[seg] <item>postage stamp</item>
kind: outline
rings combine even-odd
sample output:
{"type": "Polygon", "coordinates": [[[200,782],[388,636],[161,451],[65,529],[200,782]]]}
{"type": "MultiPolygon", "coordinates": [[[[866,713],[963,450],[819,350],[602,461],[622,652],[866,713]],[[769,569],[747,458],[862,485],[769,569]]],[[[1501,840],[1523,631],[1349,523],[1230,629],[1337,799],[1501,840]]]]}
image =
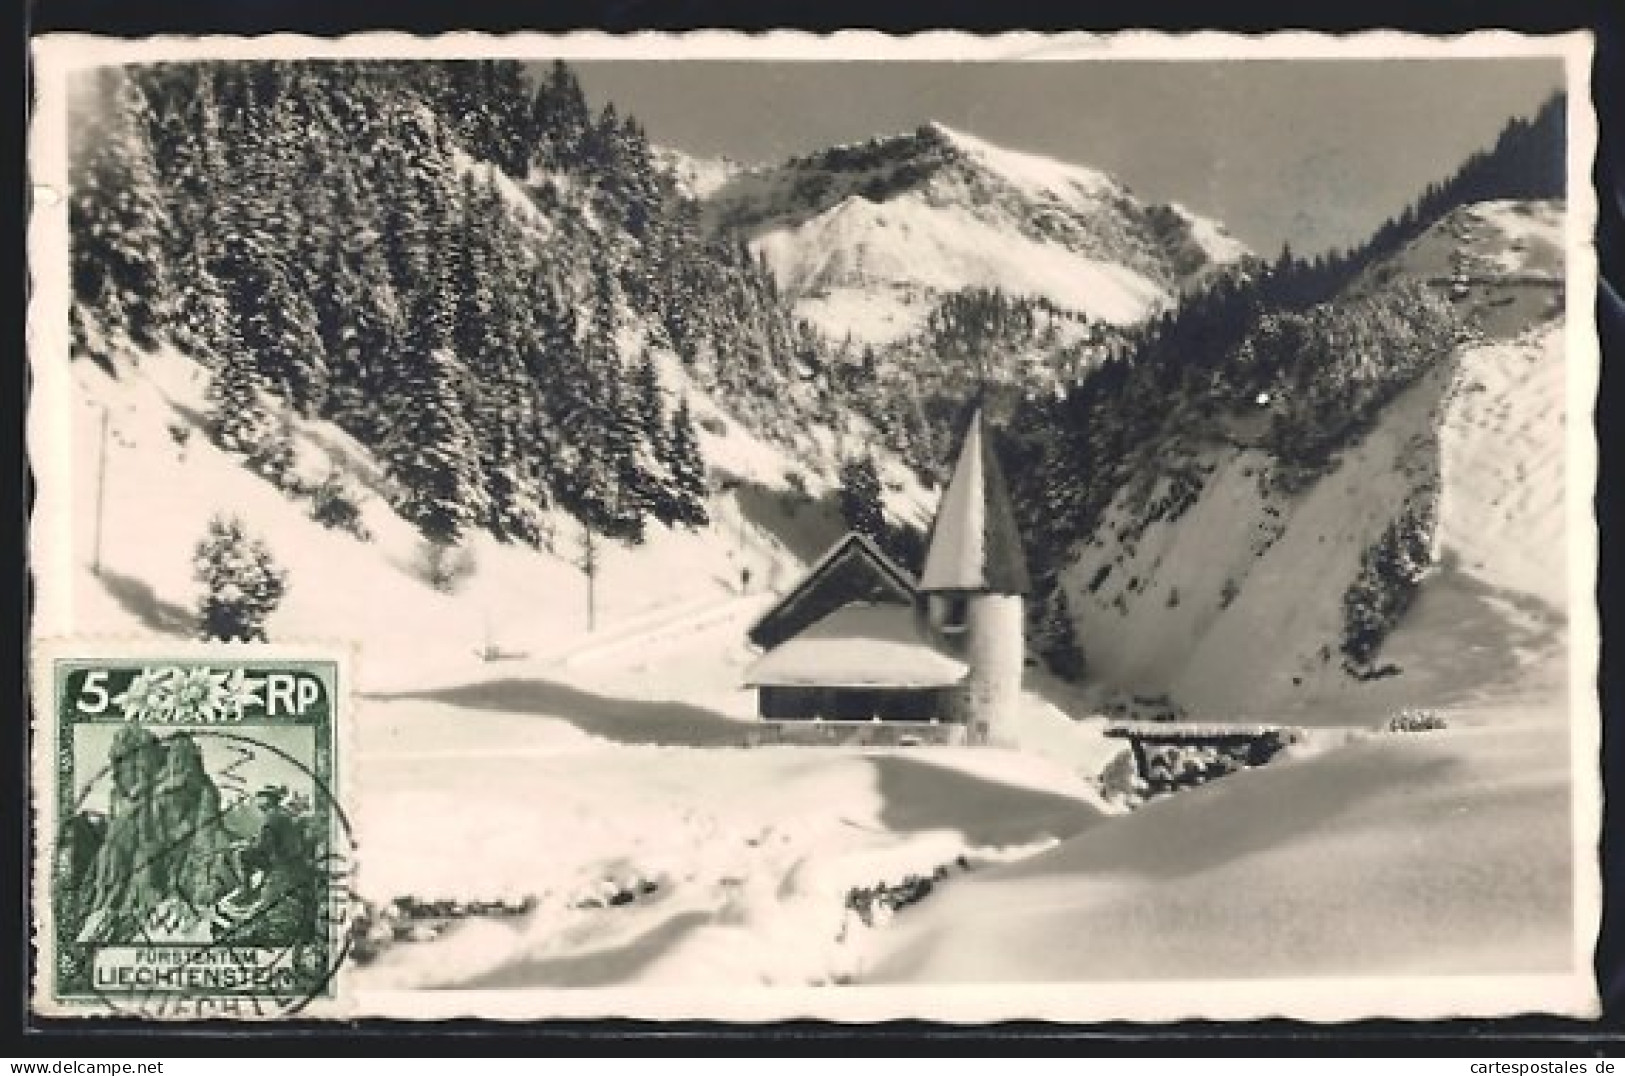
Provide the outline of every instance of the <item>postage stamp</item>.
{"type": "Polygon", "coordinates": [[[42,1011],[158,1018],[273,1017],[333,1007],[347,943],[352,840],[340,792],[342,762],[337,723],[344,695],[342,654],[174,645],[161,648],[97,643],[45,647],[35,667],[38,750],[38,885],[36,1006],[42,1011]]]}

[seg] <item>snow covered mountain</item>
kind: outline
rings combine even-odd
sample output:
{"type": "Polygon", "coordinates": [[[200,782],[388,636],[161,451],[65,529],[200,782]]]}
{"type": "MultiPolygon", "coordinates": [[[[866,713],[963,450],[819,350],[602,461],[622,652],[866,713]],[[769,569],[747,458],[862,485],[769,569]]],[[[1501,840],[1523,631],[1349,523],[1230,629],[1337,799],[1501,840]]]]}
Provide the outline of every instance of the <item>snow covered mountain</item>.
{"type": "Polygon", "coordinates": [[[651,146],[654,161],[672,176],[681,192],[691,198],[704,200],[732,179],[747,170],[747,165],[726,157],[697,157],[669,147],[651,146]]]}
{"type": "Polygon", "coordinates": [[[1247,248],[1217,224],[1176,205],[1147,205],[1105,173],[1007,149],[932,122],[910,133],[833,147],[774,166],[736,171],[691,161],[689,187],[704,199],[711,228],[739,231],[766,261],[797,310],[832,336],[872,341],[891,340],[916,328],[938,297],[968,288],[997,287],[1009,294],[1037,297],[1117,326],[1138,322],[1215,269],[1248,255],[1247,248]]]}
{"type": "Polygon", "coordinates": [[[1260,405],[1253,421],[1230,415],[1215,423],[1189,415],[1182,436],[1147,445],[1145,481],[1125,483],[1061,579],[1092,674],[1144,699],[1167,699],[1193,713],[1218,716],[1270,714],[1323,725],[1404,705],[1449,706],[1492,699],[1549,705],[1563,697],[1569,584],[1564,555],[1565,364],[1561,290],[1561,203],[1496,201],[1457,208],[1392,257],[1373,265],[1336,300],[1345,310],[1408,287],[1447,297],[1461,324],[1455,343],[1392,398],[1307,483],[1286,489],[1273,480],[1289,465],[1268,443],[1267,429],[1284,402],[1260,405]],[[1417,586],[1392,603],[1394,566],[1404,559],[1393,540],[1410,506],[1419,504],[1417,586]],[[1368,655],[1355,638],[1368,608],[1388,609],[1393,628],[1368,655]]]}

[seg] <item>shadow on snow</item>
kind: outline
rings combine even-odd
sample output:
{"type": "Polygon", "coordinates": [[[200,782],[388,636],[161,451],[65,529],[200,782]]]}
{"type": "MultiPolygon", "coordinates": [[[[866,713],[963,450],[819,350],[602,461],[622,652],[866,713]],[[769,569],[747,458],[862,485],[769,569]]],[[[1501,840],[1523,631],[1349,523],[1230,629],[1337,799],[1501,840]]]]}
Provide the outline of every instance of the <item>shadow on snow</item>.
{"type": "Polygon", "coordinates": [[[958,830],[971,845],[992,846],[1027,843],[1047,837],[1064,840],[1107,817],[1088,801],[1053,792],[1013,785],[921,759],[886,754],[869,759],[878,776],[878,788],[883,805],[880,821],[892,833],[910,833],[944,829],[958,830]]]}
{"type": "Polygon", "coordinates": [[[124,610],[137,618],[146,629],[157,633],[192,638],[196,631],[196,620],[192,612],[159,596],[152,586],[141,580],[103,568],[95,577],[124,610]]]}
{"type": "Polygon", "coordinates": [[[750,726],[709,709],[679,702],[627,699],[596,694],[552,681],[534,678],[512,678],[424,691],[366,696],[381,701],[426,700],[469,709],[525,716],[549,717],[568,723],[583,732],[623,745],[711,747],[744,745],[750,726]]]}
{"type": "Polygon", "coordinates": [[[619,947],[551,958],[524,958],[442,988],[447,989],[517,989],[551,987],[601,987],[627,984],[691,931],[710,922],[713,916],[701,911],[690,911],[676,915],[619,947]]]}

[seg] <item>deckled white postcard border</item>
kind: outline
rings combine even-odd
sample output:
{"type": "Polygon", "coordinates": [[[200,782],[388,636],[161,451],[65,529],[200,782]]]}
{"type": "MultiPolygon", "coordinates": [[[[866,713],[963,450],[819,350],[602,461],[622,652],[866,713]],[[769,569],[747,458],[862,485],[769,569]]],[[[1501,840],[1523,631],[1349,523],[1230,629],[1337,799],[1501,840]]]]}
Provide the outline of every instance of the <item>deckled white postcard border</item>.
{"type": "Polygon", "coordinates": [[[327,39],[287,35],[116,40],[76,34],[48,35],[33,41],[37,93],[29,147],[34,206],[28,231],[32,293],[28,329],[33,389],[28,418],[29,460],[39,487],[29,546],[38,599],[33,636],[72,635],[69,496],[75,467],[68,427],[73,402],[67,370],[69,297],[64,84],[70,71],[104,64],[211,58],[463,57],[787,61],[821,60],[1090,62],[1369,58],[1555,57],[1565,64],[1568,101],[1567,301],[1567,519],[1570,608],[1574,871],[1574,963],[1567,974],[1534,976],[1326,978],[1236,982],[1001,984],[980,987],[851,987],[709,991],[628,989],[505,992],[441,991],[362,994],[350,999],[353,1014],[431,1019],[470,1016],[507,1020],[559,1017],[701,1018],[752,1022],[804,1017],[862,1021],[909,1017],[957,1023],[1028,1019],[1076,1022],[1287,1017],[1326,1022],[1380,1016],[1419,1019],[1540,1013],[1588,1016],[1600,1011],[1591,962],[1600,915],[1600,715],[1595,701],[1600,633],[1595,606],[1596,532],[1592,506],[1597,463],[1593,414],[1599,360],[1593,306],[1598,272],[1592,243],[1597,208],[1590,181],[1597,129],[1589,89],[1592,41],[1584,32],[1539,37],[1494,30],[1444,38],[1379,31],[1340,37],[1298,32],[1251,36],[1218,33],[1014,34],[979,36],[943,31],[904,37],[856,31],[822,35],[788,32],[748,35],[732,32],[543,35],[455,33],[432,37],[382,32],[327,39]]]}

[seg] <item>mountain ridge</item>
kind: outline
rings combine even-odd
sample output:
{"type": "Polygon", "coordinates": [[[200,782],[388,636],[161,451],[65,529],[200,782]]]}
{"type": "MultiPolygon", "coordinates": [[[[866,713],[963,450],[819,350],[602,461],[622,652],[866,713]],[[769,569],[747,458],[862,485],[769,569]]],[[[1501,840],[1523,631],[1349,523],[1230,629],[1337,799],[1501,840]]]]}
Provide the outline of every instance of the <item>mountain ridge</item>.
{"type": "Polygon", "coordinates": [[[847,333],[869,342],[889,341],[917,328],[934,298],[972,287],[998,286],[1013,296],[1036,297],[1116,325],[1133,324],[1172,303],[1182,291],[1251,253],[1220,225],[1180,206],[1141,204],[1122,183],[1104,172],[1004,147],[933,121],[908,132],[825,148],[772,165],[713,172],[703,217],[709,230],[743,236],[770,266],[780,286],[801,314],[838,339],[847,333]]]}
{"type": "Polygon", "coordinates": [[[1124,694],[1211,719],[1289,719],[1311,724],[1353,722],[1405,705],[1485,707],[1514,697],[1546,706],[1561,692],[1568,582],[1549,553],[1563,546],[1564,364],[1560,281],[1531,271],[1561,245],[1561,206],[1554,202],[1496,201],[1462,206],[1360,276],[1336,299],[1307,313],[1267,317],[1237,352],[1267,363],[1272,340],[1297,340],[1290,353],[1341,388],[1325,399],[1371,399],[1345,419],[1284,371],[1250,402],[1209,395],[1197,404],[1166,398],[1166,426],[1144,442],[1101,515],[1065,556],[1056,588],[1094,677],[1124,694]],[[1293,433],[1299,410],[1321,431],[1346,429],[1324,448],[1293,433]],[[1458,277],[1435,273],[1441,258],[1475,269],[1458,277]],[[1516,456],[1498,460],[1489,444],[1516,444],[1516,456]],[[1343,366],[1322,355],[1317,338],[1330,342],[1343,366]]]}

